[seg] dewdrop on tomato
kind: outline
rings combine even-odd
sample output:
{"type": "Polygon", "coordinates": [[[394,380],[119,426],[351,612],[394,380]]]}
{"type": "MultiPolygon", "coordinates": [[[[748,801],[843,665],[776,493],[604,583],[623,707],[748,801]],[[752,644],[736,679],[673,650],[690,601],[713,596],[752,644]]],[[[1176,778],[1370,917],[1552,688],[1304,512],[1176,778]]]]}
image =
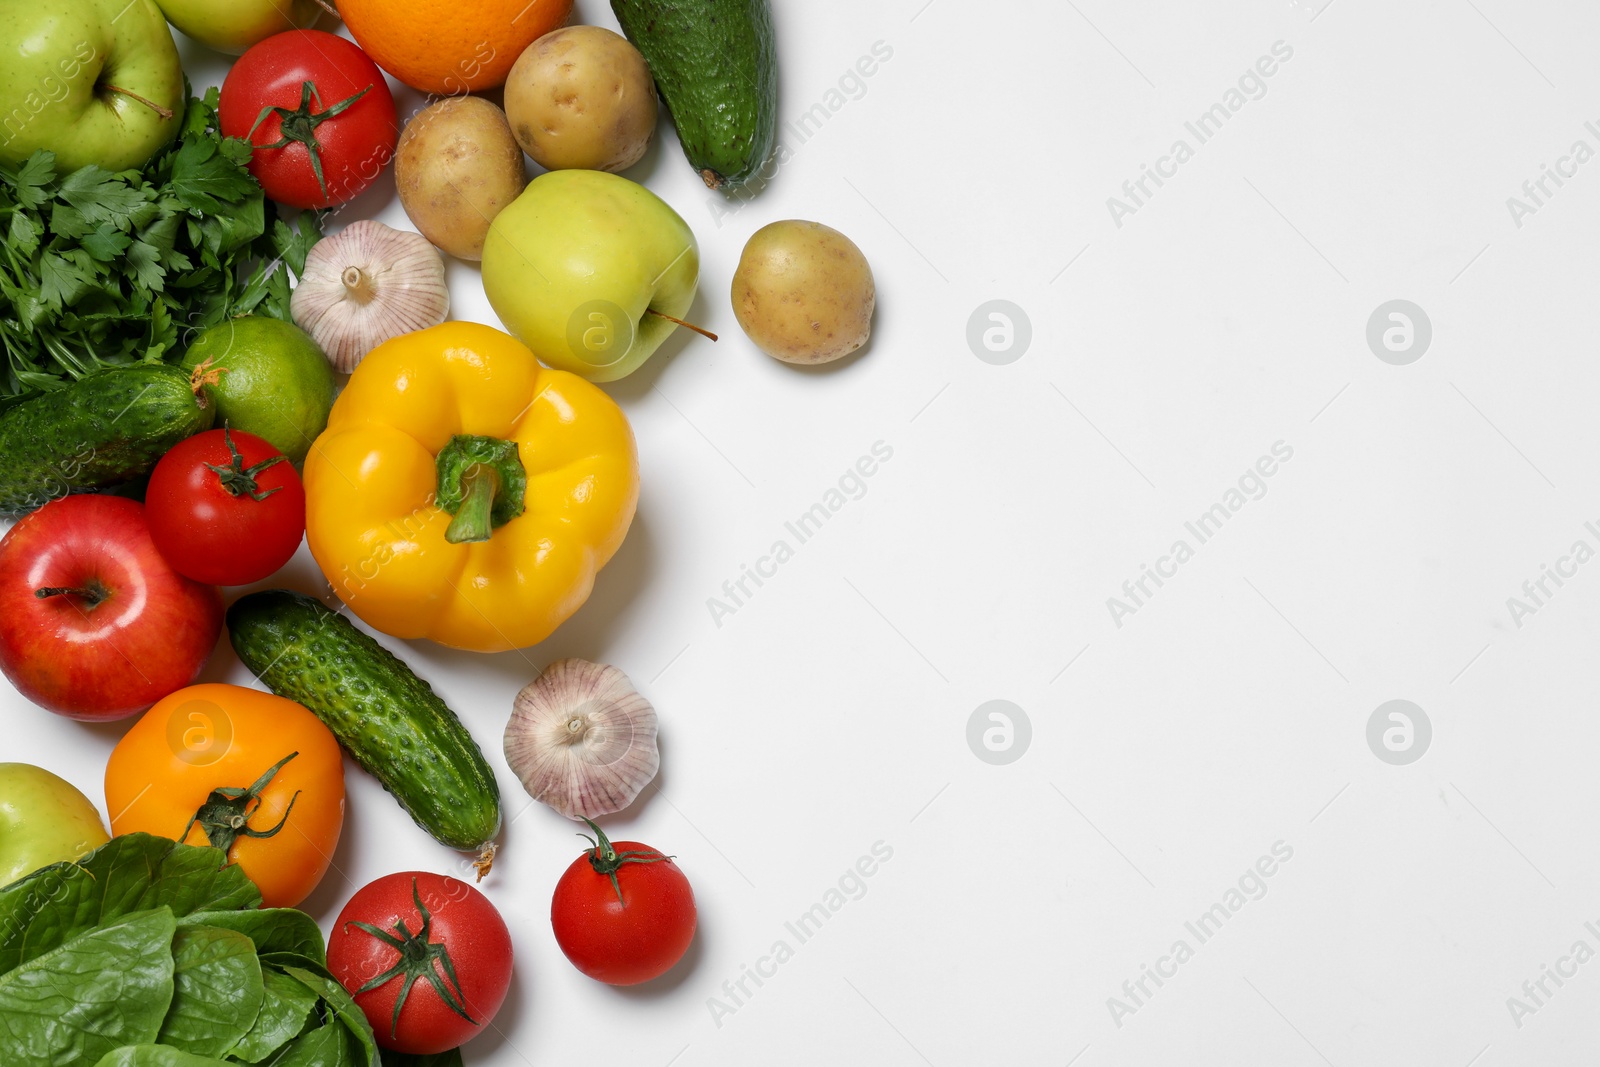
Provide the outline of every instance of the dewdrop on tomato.
{"type": "Polygon", "coordinates": [[[361,220],[314,245],[307,257],[305,270],[290,299],[293,322],[312,336],[338,372],[350,373],[371,350],[396,337],[443,323],[449,312],[449,295],[442,256],[427,239],[414,232],[397,230],[374,220],[361,220]]]}
{"type": "Polygon", "coordinates": [[[592,818],[626,808],[658,773],[657,714],[618,668],[577,659],[562,659],[550,665],[541,675],[518,693],[505,735],[504,749],[508,764],[531,796],[573,819],[592,818]]]}

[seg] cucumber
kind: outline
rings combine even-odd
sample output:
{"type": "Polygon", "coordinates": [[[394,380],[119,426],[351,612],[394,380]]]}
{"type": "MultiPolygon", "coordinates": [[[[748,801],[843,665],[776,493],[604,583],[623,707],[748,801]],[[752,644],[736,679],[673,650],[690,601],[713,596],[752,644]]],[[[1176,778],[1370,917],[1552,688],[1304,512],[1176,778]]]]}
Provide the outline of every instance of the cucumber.
{"type": "Polygon", "coordinates": [[[611,0],[612,8],[625,33],[644,56],[675,124],[684,152],[709,188],[738,187],[753,178],[773,155],[776,138],[777,72],[773,24],[768,0],[611,0]]]}
{"type": "Polygon", "coordinates": [[[461,719],[409,667],[343,616],[312,598],[285,590],[269,590],[242,596],[226,612],[231,642],[240,659],[273,693],[302,703],[324,722],[357,763],[379,780],[419,825],[441,843],[459,850],[479,853],[479,877],[489,869],[501,823],[500,793],[492,771],[461,719]]]}
{"type": "Polygon", "coordinates": [[[73,491],[106,489],[145,476],[174,444],[211,426],[214,411],[195,397],[187,372],[163,364],[140,364],[97,371],[67,385],[0,412],[0,513],[15,514],[28,511],[73,491]]]}

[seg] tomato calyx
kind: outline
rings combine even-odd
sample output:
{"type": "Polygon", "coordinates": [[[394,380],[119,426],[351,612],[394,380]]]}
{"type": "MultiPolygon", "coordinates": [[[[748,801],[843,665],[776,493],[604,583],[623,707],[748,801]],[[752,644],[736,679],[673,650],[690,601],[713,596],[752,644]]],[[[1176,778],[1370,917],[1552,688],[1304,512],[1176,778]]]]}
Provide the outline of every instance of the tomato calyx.
{"type": "Polygon", "coordinates": [[[254,146],[260,149],[282,149],[293,143],[300,143],[306,146],[315,175],[324,198],[328,198],[328,189],[321,164],[320,145],[316,132],[321,123],[340,115],[351,107],[370,91],[370,85],[348,98],[322,111],[313,110],[322,106],[320,95],[312,81],[303,82],[302,99],[297,109],[271,106],[264,107],[246,138],[252,140],[256,131],[268,117],[275,114],[280,118],[280,139],[273,143],[254,146]]]}
{"type": "Polygon", "coordinates": [[[626,907],[616,872],[627,863],[654,863],[669,860],[674,857],[651,850],[629,850],[618,852],[598,825],[585,816],[584,821],[595,833],[594,839],[584,834],[577,835],[590,841],[593,847],[585,853],[595,873],[608,877],[621,905],[626,907]]]}
{"type": "Polygon", "coordinates": [[[42,587],[34,590],[35,596],[41,600],[61,596],[72,597],[82,601],[84,610],[92,610],[111,596],[111,592],[97,579],[91,576],[82,586],[70,587],[42,587]]]}
{"type": "Polygon", "coordinates": [[[243,456],[232,440],[230,430],[224,427],[224,440],[231,454],[231,461],[227,464],[204,464],[207,468],[218,475],[223,488],[233,497],[247,495],[254,501],[261,502],[283,487],[279,486],[261,491],[255,480],[257,475],[276,464],[287,461],[287,457],[281,454],[269,458],[248,468],[243,466],[243,456]]]}
{"type": "Polygon", "coordinates": [[[426,978],[441,1000],[456,1014],[474,1026],[478,1025],[465,1009],[463,992],[447,947],[443,942],[430,942],[431,914],[421,899],[416,878],[413,878],[413,901],[423,922],[415,935],[408,930],[405,920],[399,920],[391,933],[365,921],[349,920],[345,929],[352,925],[397,951],[398,959],[390,969],[376,976],[355,991],[357,996],[376,989],[403,975],[404,983],[395,1003],[391,1024],[391,1038],[397,1034],[400,1014],[414,984],[420,979],[426,978]],[[453,992],[440,976],[436,960],[454,987],[453,992]]]}
{"type": "Polygon", "coordinates": [[[247,824],[260,802],[260,794],[282,768],[300,753],[293,752],[266,770],[249,788],[220,787],[211,791],[206,800],[191,819],[178,840],[186,839],[191,829],[198,823],[211,846],[227,855],[239,837],[270,838],[278,834],[286,823],[300,794],[296,791],[278,824],[268,830],[258,830],[247,824]]]}

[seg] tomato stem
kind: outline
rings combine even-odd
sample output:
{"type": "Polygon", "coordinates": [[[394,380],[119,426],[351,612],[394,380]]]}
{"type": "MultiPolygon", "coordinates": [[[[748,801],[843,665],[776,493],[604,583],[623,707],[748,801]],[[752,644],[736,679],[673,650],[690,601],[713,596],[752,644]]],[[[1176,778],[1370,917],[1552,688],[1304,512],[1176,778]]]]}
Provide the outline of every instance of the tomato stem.
{"type": "Polygon", "coordinates": [[[347,930],[352,925],[397,951],[398,959],[390,969],[376,976],[355,992],[356,997],[377,988],[398,977],[404,977],[404,983],[394,1006],[391,1025],[391,1038],[396,1035],[401,1012],[413,985],[420,979],[427,979],[439,997],[451,1010],[474,1026],[479,1025],[466,1011],[463,992],[447,947],[443,942],[430,942],[431,914],[421,899],[417,880],[413,877],[413,900],[423,924],[415,935],[408,930],[405,920],[399,920],[391,932],[365,922],[350,920],[345,925],[347,930]],[[434,964],[438,961],[454,990],[447,987],[434,964]]]}
{"type": "Polygon", "coordinates": [[[670,860],[672,856],[649,850],[629,850],[618,852],[600,827],[585,816],[584,821],[594,832],[595,838],[582,834],[577,835],[590,841],[593,846],[587,853],[591,867],[598,873],[609,878],[620,904],[626,907],[616,872],[622,866],[629,863],[652,863],[670,860]]]}
{"type": "Polygon", "coordinates": [[[230,428],[224,427],[224,440],[231,454],[230,463],[222,465],[204,464],[208,469],[219,475],[222,487],[233,497],[245,495],[260,503],[283,487],[277,486],[265,491],[260,491],[255,477],[274,465],[287,461],[287,457],[281,454],[269,458],[248,468],[244,467],[242,454],[232,441],[230,428]]]}
{"type": "Polygon", "coordinates": [[[328,199],[329,195],[320,157],[320,143],[316,132],[321,123],[339,115],[353,106],[371,89],[372,85],[322,111],[313,110],[322,106],[320,95],[314,84],[308,80],[303,82],[301,103],[297,109],[269,106],[263,108],[246,139],[252,141],[256,131],[269,116],[276,114],[280,120],[280,139],[274,143],[253,146],[258,150],[282,149],[293,143],[300,143],[306,146],[312,166],[324,199],[328,199]]]}
{"type": "Polygon", "coordinates": [[[247,825],[260,803],[260,795],[283,767],[299,754],[292,752],[268,769],[248,788],[220,787],[211,791],[206,801],[196,812],[179,836],[178,841],[184,841],[197,822],[211,847],[221,850],[226,858],[239,837],[272,838],[284,827],[300,794],[296,790],[279,822],[269,830],[258,830],[247,825]]]}

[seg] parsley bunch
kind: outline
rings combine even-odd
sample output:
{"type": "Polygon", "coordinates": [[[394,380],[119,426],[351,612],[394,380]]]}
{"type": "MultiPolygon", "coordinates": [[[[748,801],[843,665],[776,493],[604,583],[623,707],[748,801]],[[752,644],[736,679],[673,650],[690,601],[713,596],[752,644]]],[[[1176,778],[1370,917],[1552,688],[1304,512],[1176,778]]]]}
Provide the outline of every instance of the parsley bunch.
{"type": "Polygon", "coordinates": [[[179,137],[141,169],[113,173],[93,165],[59,176],[52,152],[38,151],[18,168],[0,167],[0,309],[8,304],[11,314],[0,316],[8,372],[0,382],[0,407],[53,388],[107,366],[178,360],[192,333],[248,313],[289,319],[290,276],[302,272],[308,251],[321,235],[320,217],[304,212],[293,226],[280,218],[247,168],[252,149],[246,141],[221,137],[217,113],[218,90],[212,87],[203,98],[190,98],[179,137]]]}

